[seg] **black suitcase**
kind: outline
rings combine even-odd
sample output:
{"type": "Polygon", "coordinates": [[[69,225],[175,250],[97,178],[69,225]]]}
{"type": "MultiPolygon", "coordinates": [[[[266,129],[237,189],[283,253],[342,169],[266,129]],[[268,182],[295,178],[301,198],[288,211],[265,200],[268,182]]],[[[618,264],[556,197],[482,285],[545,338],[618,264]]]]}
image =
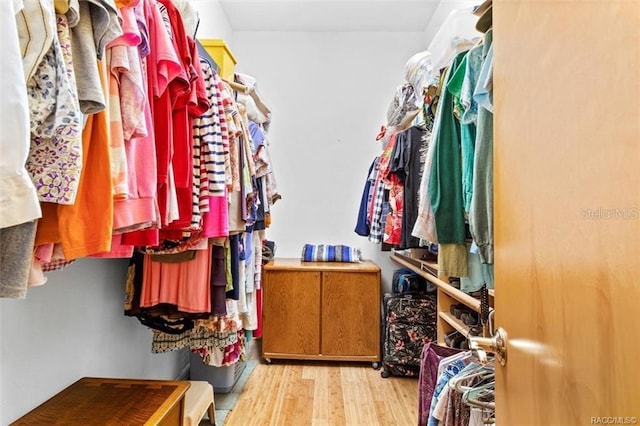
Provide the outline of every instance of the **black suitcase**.
{"type": "Polygon", "coordinates": [[[382,367],[381,376],[385,378],[389,375],[411,377],[419,377],[422,349],[425,344],[432,341],[436,341],[436,318],[437,314],[436,299],[436,294],[414,293],[391,294],[387,293],[383,297],[382,367]]]}
{"type": "Polygon", "coordinates": [[[409,268],[401,268],[394,271],[392,279],[392,290],[393,294],[411,292],[422,292],[426,291],[427,285],[426,279],[421,276],[409,268]]]}

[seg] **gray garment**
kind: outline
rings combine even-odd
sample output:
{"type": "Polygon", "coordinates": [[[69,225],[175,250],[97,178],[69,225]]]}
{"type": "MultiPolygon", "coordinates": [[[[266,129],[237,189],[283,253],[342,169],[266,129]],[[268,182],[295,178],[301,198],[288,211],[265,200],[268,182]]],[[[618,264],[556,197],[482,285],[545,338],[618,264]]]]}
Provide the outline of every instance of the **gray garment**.
{"type": "Polygon", "coordinates": [[[117,15],[117,10],[112,0],[80,0],[79,7],[80,18],[78,24],[71,31],[72,35],[71,39],[74,67],[77,83],[78,96],[82,112],[88,115],[102,111],[105,107],[105,99],[98,69],[97,61],[102,59],[106,45],[123,34],[117,15]]]}
{"type": "Polygon", "coordinates": [[[36,231],[36,221],[33,221],[14,226],[0,229],[0,297],[5,298],[17,298],[21,299],[26,297],[28,282],[36,231]]]}
{"type": "Polygon", "coordinates": [[[93,38],[95,43],[97,54],[97,59],[102,60],[104,56],[106,46],[112,41],[123,34],[119,19],[116,5],[114,0],[87,0],[90,4],[91,18],[93,26],[93,38]]]}
{"type": "Polygon", "coordinates": [[[68,22],[69,27],[72,28],[76,26],[79,22],[80,17],[79,6],[79,0],[69,0],[69,8],[66,15],[68,22]]]}
{"type": "MultiPolygon", "coordinates": [[[[479,107],[478,112],[473,179],[473,192],[469,216],[470,230],[473,238],[479,249],[479,253],[482,263],[494,264],[493,237],[493,113],[483,107],[479,107]]],[[[485,57],[492,43],[492,31],[488,31],[485,35],[483,57],[485,57]]]]}
{"type": "Polygon", "coordinates": [[[96,46],[93,40],[93,27],[91,17],[90,6],[87,1],[81,1],[79,5],[80,17],[78,24],[71,31],[71,35],[72,53],[77,86],[78,97],[81,111],[87,115],[97,113],[105,109],[105,97],[102,89],[97,62],[97,55],[96,46]]]}

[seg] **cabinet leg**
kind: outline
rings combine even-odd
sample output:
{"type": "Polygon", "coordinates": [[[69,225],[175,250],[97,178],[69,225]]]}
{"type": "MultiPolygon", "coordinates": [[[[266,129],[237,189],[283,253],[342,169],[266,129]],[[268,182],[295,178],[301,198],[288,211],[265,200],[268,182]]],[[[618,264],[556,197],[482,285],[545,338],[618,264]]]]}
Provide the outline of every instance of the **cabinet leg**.
{"type": "Polygon", "coordinates": [[[272,362],[271,358],[264,358],[264,360],[267,365],[271,365],[272,363],[272,362]]]}
{"type": "Polygon", "coordinates": [[[380,363],[378,362],[373,362],[372,364],[372,368],[375,370],[379,370],[381,367],[380,363]]]}

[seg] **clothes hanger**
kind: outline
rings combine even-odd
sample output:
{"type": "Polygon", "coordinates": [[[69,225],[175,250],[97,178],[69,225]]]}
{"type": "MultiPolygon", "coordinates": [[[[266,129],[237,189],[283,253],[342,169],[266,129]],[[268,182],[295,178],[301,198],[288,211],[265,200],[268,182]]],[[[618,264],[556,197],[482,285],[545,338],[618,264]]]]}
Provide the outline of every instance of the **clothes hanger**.
{"type": "Polygon", "coordinates": [[[255,78],[249,75],[240,73],[236,73],[235,78],[236,81],[247,86],[249,94],[253,100],[256,106],[264,115],[268,117],[272,112],[270,108],[266,105],[261,96],[257,87],[257,82],[255,78]]]}
{"type": "Polygon", "coordinates": [[[270,108],[263,102],[262,98],[256,89],[255,88],[249,92],[250,95],[254,100],[259,110],[264,114],[268,116],[272,112],[270,108]]]}
{"type": "Polygon", "coordinates": [[[461,394],[468,390],[472,389],[474,387],[462,386],[462,381],[476,377],[480,377],[483,383],[486,380],[493,379],[495,376],[495,370],[491,367],[476,363],[471,363],[449,381],[448,386],[454,389],[461,394]]]}
{"type": "Polygon", "coordinates": [[[478,395],[483,392],[489,390],[495,390],[495,380],[490,382],[473,388],[463,393],[462,398],[463,403],[467,405],[472,407],[484,409],[495,410],[495,402],[486,401],[482,401],[478,399],[478,395]]]}
{"type": "Polygon", "coordinates": [[[462,360],[474,357],[473,353],[470,351],[464,351],[441,359],[440,364],[444,365],[445,366],[456,360],[462,360]]]}
{"type": "Polygon", "coordinates": [[[196,19],[195,30],[194,28],[193,37],[195,41],[197,33],[197,32],[199,28],[200,22],[200,20],[199,15],[196,19]]]}
{"type": "Polygon", "coordinates": [[[473,14],[477,16],[482,16],[491,5],[492,7],[492,0],[485,0],[484,2],[474,8],[473,14]]]}
{"type": "MultiPolygon", "coordinates": [[[[469,394],[469,396],[475,396],[481,392],[487,390],[494,390],[495,388],[495,380],[491,380],[488,382],[479,384],[475,386],[469,387],[468,388],[464,393],[469,394]]],[[[493,374],[490,374],[491,378],[495,378],[493,374]]]]}
{"type": "Polygon", "coordinates": [[[452,378],[449,382],[449,387],[453,388],[457,393],[463,394],[468,391],[473,390],[476,386],[463,386],[461,383],[466,380],[471,378],[480,377],[482,382],[486,380],[491,380],[495,378],[495,374],[492,370],[488,371],[484,370],[486,371],[481,371],[460,376],[460,374],[452,378]]]}
{"type": "Polygon", "coordinates": [[[233,90],[246,95],[247,94],[249,93],[249,89],[244,85],[236,82],[225,79],[221,79],[225,82],[230,86],[233,90]]]}
{"type": "Polygon", "coordinates": [[[217,74],[219,71],[219,67],[215,60],[213,59],[209,53],[204,47],[199,40],[195,39],[197,45],[199,56],[203,58],[208,62],[209,62],[216,72],[217,74]]]}
{"type": "Polygon", "coordinates": [[[486,33],[492,26],[492,6],[490,5],[480,17],[476,25],[476,30],[482,33],[486,33]]]}
{"type": "MultiPolygon", "coordinates": [[[[453,379],[457,377],[461,377],[464,375],[475,373],[479,371],[483,366],[481,364],[477,363],[475,359],[472,360],[472,361],[463,368],[453,377],[450,379],[453,379]]],[[[470,356],[473,358],[473,355],[470,356]]],[[[465,354],[467,354],[466,351],[465,354]]]]}
{"type": "Polygon", "coordinates": [[[474,358],[474,354],[470,351],[464,351],[466,352],[461,352],[441,359],[438,365],[438,377],[441,373],[447,366],[456,361],[464,361],[470,358],[474,358]]]}

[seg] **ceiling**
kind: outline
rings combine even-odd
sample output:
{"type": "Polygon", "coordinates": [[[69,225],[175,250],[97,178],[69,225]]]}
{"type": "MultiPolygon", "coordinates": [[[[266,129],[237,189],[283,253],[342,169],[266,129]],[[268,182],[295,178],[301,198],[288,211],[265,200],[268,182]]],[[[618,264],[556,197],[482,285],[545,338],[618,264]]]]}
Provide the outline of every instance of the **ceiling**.
{"type": "Polygon", "coordinates": [[[451,10],[466,5],[479,4],[482,0],[317,0],[219,0],[233,31],[290,31],[313,32],[361,32],[374,31],[397,32],[419,32],[426,31],[428,27],[438,27],[451,10]]]}

